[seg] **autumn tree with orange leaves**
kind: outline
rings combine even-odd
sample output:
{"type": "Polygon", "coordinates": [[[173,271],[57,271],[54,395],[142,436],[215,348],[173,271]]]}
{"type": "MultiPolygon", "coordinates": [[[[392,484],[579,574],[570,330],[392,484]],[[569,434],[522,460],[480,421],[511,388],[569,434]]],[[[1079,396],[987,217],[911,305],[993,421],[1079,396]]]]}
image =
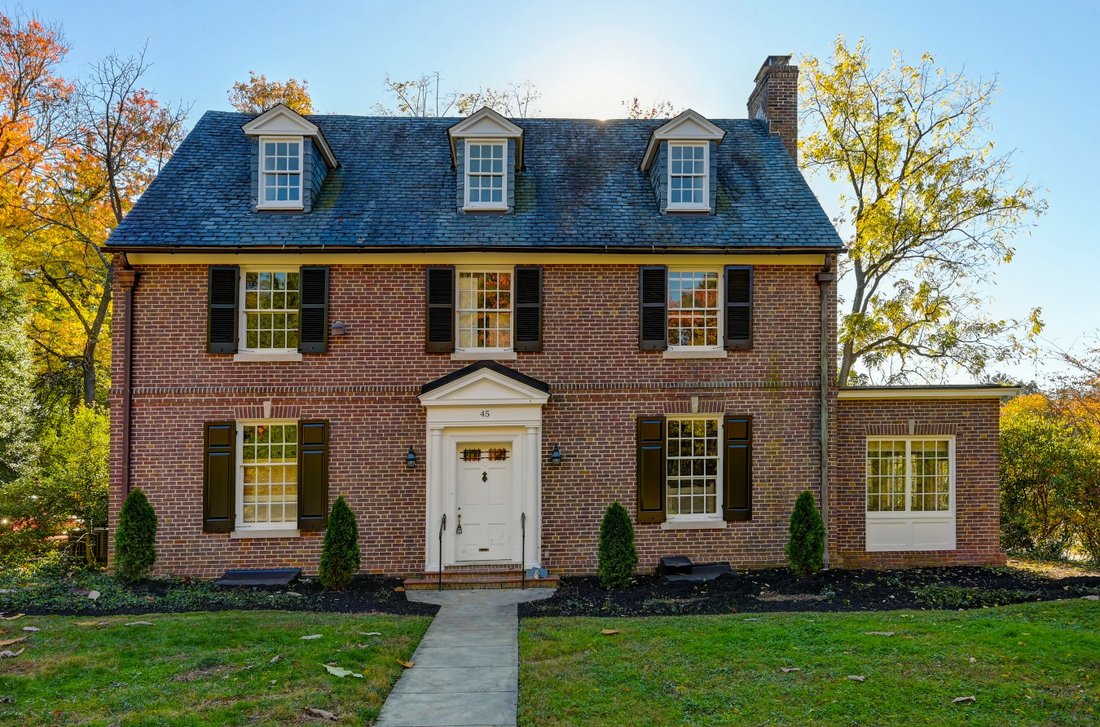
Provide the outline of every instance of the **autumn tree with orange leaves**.
{"type": "Polygon", "coordinates": [[[259,114],[279,104],[284,105],[300,114],[309,114],[313,112],[311,99],[308,89],[308,80],[299,81],[293,78],[283,81],[271,81],[263,74],[258,74],[254,71],[249,71],[249,80],[235,82],[228,93],[229,102],[238,111],[251,114],[259,114]]]}

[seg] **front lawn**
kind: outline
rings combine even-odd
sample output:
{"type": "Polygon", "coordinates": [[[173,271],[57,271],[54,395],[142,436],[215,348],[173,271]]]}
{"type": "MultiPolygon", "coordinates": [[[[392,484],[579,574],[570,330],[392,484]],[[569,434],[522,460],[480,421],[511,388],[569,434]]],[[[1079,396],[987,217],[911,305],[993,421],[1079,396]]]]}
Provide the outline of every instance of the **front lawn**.
{"type": "Polygon", "coordinates": [[[891,724],[1095,724],[1100,715],[1100,602],[1077,599],[965,611],[896,611],[873,613],[785,613],[635,618],[530,618],[521,620],[520,725],[580,725],[891,724]],[[974,703],[951,703],[954,698],[974,696],[974,703]],[[618,634],[601,635],[603,629],[618,629],[618,634]],[[892,636],[866,633],[893,632],[892,636]]]}
{"type": "Polygon", "coordinates": [[[320,708],[341,716],[341,721],[360,724],[374,720],[402,669],[397,659],[409,659],[430,621],[427,617],[258,611],[224,611],[212,613],[154,614],[135,616],[32,616],[0,621],[0,641],[29,637],[2,649],[26,649],[20,656],[0,660],[0,723],[19,725],[67,724],[108,725],[279,725],[322,720],[305,714],[305,708],[320,708]],[[333,676],[325,669],[326,662],[362,674],[363,678],[333,676]],[[41,631],[23,631],[28,625],[41,631]],[[318,633],[321,638],[301,639],[318,633]]]}

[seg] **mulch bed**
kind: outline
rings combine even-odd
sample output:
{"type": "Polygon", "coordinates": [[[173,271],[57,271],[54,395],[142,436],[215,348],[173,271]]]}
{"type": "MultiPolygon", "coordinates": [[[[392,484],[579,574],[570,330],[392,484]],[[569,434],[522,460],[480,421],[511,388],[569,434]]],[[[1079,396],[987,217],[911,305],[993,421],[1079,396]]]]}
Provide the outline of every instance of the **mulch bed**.
{"type": "Polygon", "coordinates": [[[953,567],[883,571],[857,570],[830,570],[800,579],[785,569],[766,569],[724,575],[707,582],[670,581],[659,575],[637,577],[629,588],[612,591],[603,588],[596,577],[564,577],[553,598],[519,605],[520,617],[557,616],[654,616],[688,614],[718,614],[738,612],[847,611],[947,608],[972,608],[1030,601],[1054,600],[1100,594],[1100,577],[1088,576],[1054,579],[1010,568],[953,567]]]}

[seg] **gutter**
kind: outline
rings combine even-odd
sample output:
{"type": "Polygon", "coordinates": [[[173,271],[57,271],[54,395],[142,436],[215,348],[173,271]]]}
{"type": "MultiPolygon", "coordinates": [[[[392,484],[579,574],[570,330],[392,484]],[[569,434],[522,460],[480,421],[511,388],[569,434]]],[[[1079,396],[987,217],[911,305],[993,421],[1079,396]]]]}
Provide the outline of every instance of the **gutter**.
{"type": "Polygon", "coordinates": [[[115,261],[114,282],[117,289],[120,285],[124,292],[125,325],[123,331],[123,362],[121,442],[121,454],[122,468],[121,477],[123,494],[128,495],[131,490],[131,440],[133,356],[133,295],[139,274],[131,267],[124,253],[117,256],[115,261]]]}
{"type": "MultiPolygon", "coordinates": [[[[521,252],[542,254],[569,253],[647,254],[655,252],[683,254],[721,254],[731,250],[728,246],[705,247],[685,246],[638,246],[578,245],[546,247],[505,245],[499,246],[473,245],[449,246],[421,245],[358,246],[354,245],[267,245],[259,246],[213,245],[177,246],[153,245],[129,245],[115,246],[108,244],[103,249],[107,252],[119,254],[160,253],[186,254],[205,253],[234,254],[265,253],[345,253],[366,255],[377,253],[521,252]]],[[[776,247],[758,246],[733,248],[734,254],[833,254],[844,250],[840,246],[823,246],[776,247]]]]}
{"type": "Polygon", "coordinates": [[[819,486],[821,514],[825,529],[825,541],[823,557],[824,566],[828,568],[830,560],[829,537],[829,407],[830,359],[834,354],[830,345],[829,294],[829,287],[836,279],[836,273],[832,271],[832,257],[826,257],[826,261],[821,271],[816,274],[816,281],[819,286],[820,310],[819,363],[819,378],[820,482],[819,486]]]}

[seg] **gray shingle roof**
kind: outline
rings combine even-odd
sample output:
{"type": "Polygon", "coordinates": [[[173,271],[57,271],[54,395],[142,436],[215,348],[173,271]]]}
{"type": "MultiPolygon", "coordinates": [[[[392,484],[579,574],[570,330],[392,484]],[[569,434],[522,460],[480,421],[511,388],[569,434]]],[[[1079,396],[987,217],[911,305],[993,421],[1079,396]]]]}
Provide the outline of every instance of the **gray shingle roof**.
{"type": "Polygon", "coordinates": [[[519,122],[525,130],[525,169],[517,175],[515,213],[506,215],[468,215],[456,210],[456,172],[452,169],[447,130],[457,119],[378,118],[335,115],[308,117],[322,129],[342,166],[330,172],[310,214],[254,212],[250,206],[250,142],[240,128],[251,116],[207,111],[108,242],[110,249],[239,247],[526,248],[666,249],[671,248],[839,249],[842,242],[783,145],[755,120],[713,120],[728,133],[718,148],[717,214],[702,216],[660,216],[652,187],[638,166],[650,135],[663,121],[632,120],[528,119],[519,122]]]}

